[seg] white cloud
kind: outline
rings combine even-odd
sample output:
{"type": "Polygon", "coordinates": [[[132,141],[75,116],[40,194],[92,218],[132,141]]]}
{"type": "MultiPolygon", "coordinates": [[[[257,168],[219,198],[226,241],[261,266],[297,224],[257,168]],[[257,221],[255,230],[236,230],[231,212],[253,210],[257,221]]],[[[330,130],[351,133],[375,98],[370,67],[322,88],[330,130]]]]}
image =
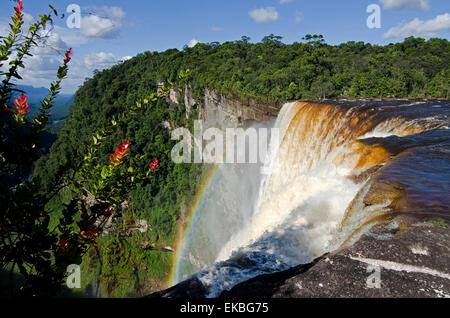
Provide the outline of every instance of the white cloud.
{"type": "Polygon", "coordinates": [[[85,79],[93,76],[93,71],[98,70],[100,71],[111,67],[115,65],[123,62],[133,57],[129,56],[119,57],[109,52],[101,52],[88,54],[83,57],[78,58],[75,51],[74,58],[69,65],[69,70],[68,77],[63,83],[63,90],[67,92],[73,92],[83,83],[85,79]]]}
{"type": "Polygon", "coordinates": [[[117,36],[122,26],[122,22],[126,15],[126,13],[119,7],[109,7],[105,6],[98,10],[99,14],[90,14],[82,18],[81,23],[81,31],[84,36],[91,38],[112,38],[117,36]]]}
{"type": "Polygon", "coordinates": [[[383,8],[388,10],[391,9],[417,9],[426,10],[429,8],[429,4],[430,0],[379,0],[380,4],[384,7],[383,8]]]}
{"type": "Polygon", "coordinates": [[[63,27],[58,26],[54,26],[54,27],[52,31],[60,36],[62,41],[67,44],[68,47],[76,47],[87,43],[91,40],[94,40],[91,38],[89,38],[84,35],[83,34],[80,29],[71,29],[63,27]]]}
{"type": "MultiPolygon", "coordinates": [[[[49,87],[50,83],[56,79],[56,73],[64,58],[64,54],[56,51],[52,51],[47,48],[39,48],[33,50],[33,56],[27,56],[24,60],[25,69],[20,69],[19,73],[23,79],[19,84],[30,85],[36,87],[49,87]]],[[[106,69],[114,65],[125,61],[131,58],[131,56],[118,57],[111,53],[102,52],[89,54],[81,58],[77,56],[76,50],[74,50],[74,54],[69,64],[68,78],[62,82],[62,93],[72,93],[84,82],[85,78],[92,77],[94,69],[101,70],[106,69]]],[[[6,70],[8,62],[1,69],[6,70]]]]}
{"type": "MultiPolygon", "coordinates": [[[[37,41],[37,46],[33,46],[30,51],[33,56],[40,55],[55,55],[62,54],[68,47],[65,42],[59,34],[55,32],[55,27],[46,27],[48,28],[39,31],[39,38],[35,38],[36,43],[37,41]]],[[[34,18],[29,14],[24,12],[24,23],[22,27],[22,31],[24,35],[28,35],[29,31],[28,30],[31,25],[35,22],[34,18]]],[[[0,34],[3,36],[9,33],[9,18],[0,18],[0,34]]]]}
{"type": "Polygon", "coordinates": [[[67,92],[73,92],[83,83],[85,79],[93,76],[93,71],[98,70],[100,71],[112,67],[133,57],[129,56],[119,57],[112,53],[108,52],[101,52],[88,54],[83,57],[78,58],[75,50],[74,58],[69,65],[69,70],[68,77],[63,83],[63,90],[67,92]]]}
{"type": "MultiPolygon", "coordinates": [[[[91,8],[96,14],[92,13],[82,18],[81,25],[81,29],[70,29],[56,25],[51,28],[40,33],[52,37],[51,44],[56,44],[57,41],[61,41],[65,43],[65,46],[60,43],[59,47],[73,47],[88,43],[91,40],[98,38],[113,38],[119,35],[123,21],[126,15],[125,11],[119,7],[112,7],[104,6],[99,8],[91,8]]],[[[9,17],[0,17],[0,31],[1,35],[7,34],[9,30],[9,17]]],[[[24,21],[23,30],[27,30],[36,20],[29,14],[24,12],[24,21]]]]}
{"type": "Polygon", "coordinates": [[[211,31],[216,32],[220,32],[224,30],[224,28],[216,26],[212,26],[210,29],[211,31]]]}
{"type": "Polygon", "coordinates": [[[108,67],[120,61],[119,60],[113,53],[98,52],[100,53],[95,53],[86,55],[83,60],[84,66],[85,66],[89,69],[96,68],[100,70],[108,67]]]}
{"type": "MultiPolygon", "coordinates": [[[[72,93],[83,83],[85,79],[92,76],[94,70],[104,70],[133,57],[129,56],[119,57],[111,53],[104,52],[92,53],[80,58],[77,55],[75,50],[69,65],[68,77],[62,82],[62,93],[72,93]]],[[[62,63],[63,59],[63,55],[35,55],[26,58],[24,62],[26,68],[20,70],[20,75],[24,78],[20,83],[24,85],[30,85],[36,87],[49,87],[50,83],[56,79],[56,73],[58,68],[62,63]]]]}
{"type": "Polygon", "coordinates": [[[23,76],[23,80],[20,84],[31,85],[36,87],[40,87],[44,86],[48,87],[51,81],[56,79],[56,72],[58,68],[61,64],[63,58],[59,58],[55,56],[49,55],[34,55],[30,57],[27,57],[24,61],[25,68],[20,71],[22,78],[23,76]]]}
{"type": "MultiPolygon", "coordinates": [[[[31,52],[32,54],[45,55],[52,55],[59,54],[63,52],[68,49],[68,46],[59,33],[55,31],[56,26],[49,27],[48,25],[46,28],[39,31],[39,38],[35,40],[39,45],[35,47],[32,47],[31,52]]],[[[34,21],[35,20],[30,20],[30,26],[34,21]]]]}
{"type": "Polygon", "coordinates": [[[279,17],[278,13],[274,7],[266,7],[268,8],[264,8],[256,9],[254,10],[249,12],[249,16],[254,20],[259,23],[268,23],[276,21],[279,17]]]}
{"type": "Polygon", "coordinates": [[[199,43],[200,43],[199,41],[194,38],[193,39],[189,41],[188,46],[192,48],[193,47],[199,43]]]}
{"type": "MultiPolygon", "coordinates": [[[[103,19],[100,25],[97,25],[98,31],[89,31],[85,28],[79,29],[70,29],[58,26],[54,26],[40,32],[41,39],[38,43],[38,47],[33,47],[31,52],[34,56],[26,56],[24,60],[25,69],[20,69],[19,72],[23,79],[20,83],[26,85],[31,85],[37,87],[49,87],[50,83],[56,79],[56,73],[64,58],[64,54],[68,47],[75,47],[93,40],[97,37],[111,37],[119,31],[118,27],[125,16],[125,12],[121,9],[117,7],[103,7],[96,12],[101,12],[102,16],[97,18],[103,19]],[[109,24],[103,20],[113,21],[119,21],[119,24],[109,24]]],[[[118,57],[112,53],[102,52],[94,53],[83,56],[76,55],[78,50],[74,49],[74,53],[69,64],[69,69],[68,78],[63,81],[62,88],[64,93],[72,93],[84,82],[85,78],[91,77],[94,69],[102,70],[124,61],[129,60],[131,56],[118,57]]],[[[0,34],[5,35],[9,29],[9,18],[5,17],[0,17],[0,34]]],[[[24,29],[27,28],[35,21],[31,15],[24,13],[24,29]]],[[[2,70],[6,70],[9,61],[5,61],[2,70]]],[[[91,19],[96,16],[90,14],[91,19]]]]}
{"type": "Polygon", "coordinates": [[[385,38],[403,38],[411,36],[418,36],[429,37],[434,36],[437,32],[446,30],[450,29],[450,14],[448,13],[436,16],[434,19],[423,21],[418,18],[416,18],[408,23],[403,23],[391,28],[391,29],[382,36],[385,38]]]}
{"type": "Polygon", "coordinates": [[[95,14],[92,13],[82,18],[81,25],[81,29],[71,29],[64,27],[54,26],[53,32],[58,33],[63,41],[70,47],[74,47],[88,43],[88,42],[97,38],[113,38],[119,35],[126,13],[119,7],[112,7],[104,6],[100,8],[95,7],[93,8],[86,8],[85,10],[92,10],[96,12],[95,14]]]}
{"type": "Polygon", "coordinates": [[[294,0],[279,0],[280,5],[281,4],[285,4],[290,3],[294,0]]]}
{"type": "Polygon", "coordinates": [[[112,20],[108,19],[100,18],[102,17],[91,15],[93,16],[88,16],[83,18],[81,24],[81,29],[84,36],[91,37],[95,37],[104,38],[116,36],[118,27],[112,20]]]}
{"type": "Polygon", "coordinates": [[[117,19],[122,20],[125,18],[126,14],[124,10],[122,8],[118,7],[113,7],[103,6],[103,10],[106,14],[108,16],[112,18],[113,19],[117,19]]]}
{"type": "Polygon", "coordinates": [[[123,57],[118,61],[123,62],[124,62],[133,58],[132,56],[125,56],[123,57]]]}

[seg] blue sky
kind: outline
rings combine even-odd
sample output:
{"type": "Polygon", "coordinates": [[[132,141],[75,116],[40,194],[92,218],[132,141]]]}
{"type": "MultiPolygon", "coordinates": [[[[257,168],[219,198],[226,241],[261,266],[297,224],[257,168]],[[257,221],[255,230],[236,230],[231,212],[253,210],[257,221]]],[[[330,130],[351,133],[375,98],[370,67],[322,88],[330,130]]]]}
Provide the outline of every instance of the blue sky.
{"type": "MultiPolygon", "coordinates": [[[[86,77],[91,77],[93,69],[103,69],[144,51],[162,51],[169,48],[182,49],[184,45],[194,44],[196,41],[207,42],[217,41],[221,42],[238,40],[243,35],[250,36],[254,42],[260,41],[262,37],[271,33],[283,36],[285,44],[300,41],[302,36],[308,33],[323,34],[328,44],[334,44],[350,41],[361,41],[382,44],[401,41],[405,36],[413,35],[427,38],[434,36],[448,39],[450,34],[450,0],[318,0],[314,1],[298,0],[173,0],[169,1],[141,0],[132,1],[118,0],[69,0],[52,1],[59,12],[65,12],[68,4],[78,4],[81,9],[81,29],[69,29],[66,24],[66,20],[56,19],[54,29],[48,32],[47,48],[41,48],[35,51],[35,56],[28,61],[29,68],[24,75],[25,83],[35,86],[48,86],[65,48],[72,47],[74,51],[70,79],[65,84],[64,93],[74,92],[86,77]],[[381,28],[369,29],[365,23],[370,14],[365,11],[369,4],[378,4],[381,10],[381,28]]],[[[25,22],[30,23],[37,14],[48,11],[47,3],[52,0],[24,0],[25,22]]],[[[3,36],[7,24],[8,14],[12,9],[14,2],[3,0],[0,5],[0,32],[3,36]]]]}

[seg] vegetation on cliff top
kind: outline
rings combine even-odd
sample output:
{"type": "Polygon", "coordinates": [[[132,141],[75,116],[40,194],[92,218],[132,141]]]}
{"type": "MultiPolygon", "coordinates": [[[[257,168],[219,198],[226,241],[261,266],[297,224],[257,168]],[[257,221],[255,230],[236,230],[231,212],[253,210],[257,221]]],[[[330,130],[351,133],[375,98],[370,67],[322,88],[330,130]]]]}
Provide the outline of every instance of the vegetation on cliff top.
{"type": "Polygon", "coordinates": [[[135,76],[136,81],[144,81],[153,78],[175,80],[179,69],[191,69],[191,82],[197,96],[202,96],[204,87],[213,88],[226,95],[238,97],[242,99],[253,98],[263,102],[269,102],[295,99],[375,97],[410,98],[448,98],[450,83],[450,45],[447,40],[434,38],[427,40],[411,37],[400,43],[383,46],[360,42],[349,42],[338,45],[329,45],[324,42],[322,37],[317,35],[304,37],[305,43],[282,44],[280,36],[268,35],[260,43],[249,43],[246,36],[239,41],[222,43],[198,43],[194,48],[186,48],[181,51],[174,49],[162,53],[146,52],[123,65],[131,71],[140,70],[135,76]]]}

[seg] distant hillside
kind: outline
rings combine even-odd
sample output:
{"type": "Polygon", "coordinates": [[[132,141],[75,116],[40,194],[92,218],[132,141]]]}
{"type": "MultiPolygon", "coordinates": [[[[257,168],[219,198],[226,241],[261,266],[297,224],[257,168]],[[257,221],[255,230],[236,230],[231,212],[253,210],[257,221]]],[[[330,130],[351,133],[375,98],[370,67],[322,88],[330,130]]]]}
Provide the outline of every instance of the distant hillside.
{"type": "MultiPolygon", "coordinates": [[[[52,145],[57,139],[60,132],[65,123],[65,119],[68,115],[70,106],[72,106],[74,101],[74,94],[59,94],[55,99],[53,108],[50,111],[50,122],[44,134],[41,139],[41,146],[44,153],[47,153],[52,145]]],[[[32,86],[22,85],[18,85],[13,88],[21,90],[28,96],[28,102],[30,109],[30,117],[35,117],[38,113],[40,108],[40,104],[43,99],[49,95],[49,89],[42,87],[37,88],[32,86]]],[[[19,93],[15,92],[12,97],[12,99],[16,98],[19,93]]]]}
{"type": "MultiPolygon", "coordinates": [[[[41,87],[37,88],[32,86],[19,85],[14,88],[24,91],[28,97],[28,101],[30,108],[30,114],[33,118],[39,110],[41,101],[48,96],[49,92],[48,88],[41,87]]],[[[50,112],[51,116],[51,121],[57,121],[65,119],[69,112],[69,107],[73,104],[74,98],[74,94],[61,94],[56,97],[54,106],[50,112]]],[[[15,98],[18,93],[14,93],[12,98],[15,98]]]]}

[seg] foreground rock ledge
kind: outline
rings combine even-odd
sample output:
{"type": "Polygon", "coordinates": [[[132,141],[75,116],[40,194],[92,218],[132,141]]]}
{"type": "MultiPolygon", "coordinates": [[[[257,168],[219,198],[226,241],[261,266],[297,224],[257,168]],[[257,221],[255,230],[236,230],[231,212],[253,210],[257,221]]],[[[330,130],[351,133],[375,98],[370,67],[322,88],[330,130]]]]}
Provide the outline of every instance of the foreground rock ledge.
{"type": "MultiPolygon", "coordinates": [[[[423,221],[409,226],[403,230],[380,228],[371,231],[350,247],[342,249],[321,257],[309,264],[301,265],[282,272],[259,276],[237,285],[229,291],[222,292],[221,298],[270,298],[335,297],[450,297],[450,232],[448,226],[423,221]],[[378,268],[380,281],[376,280],[378,268]]],[[[199,280],[192,278],[169,289],[147,296],[151,298],[201,298],[206,296],[207,292],[199,280]]]]}

